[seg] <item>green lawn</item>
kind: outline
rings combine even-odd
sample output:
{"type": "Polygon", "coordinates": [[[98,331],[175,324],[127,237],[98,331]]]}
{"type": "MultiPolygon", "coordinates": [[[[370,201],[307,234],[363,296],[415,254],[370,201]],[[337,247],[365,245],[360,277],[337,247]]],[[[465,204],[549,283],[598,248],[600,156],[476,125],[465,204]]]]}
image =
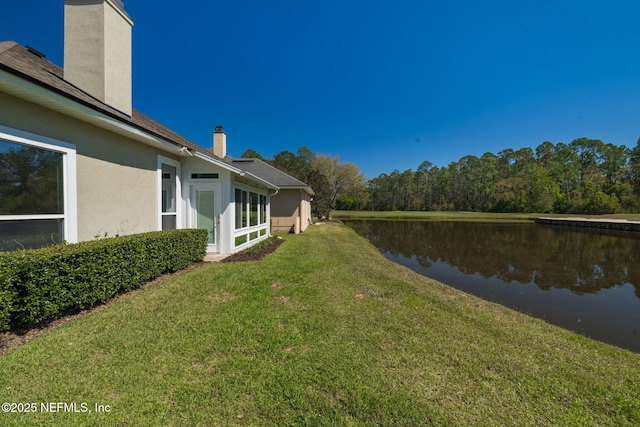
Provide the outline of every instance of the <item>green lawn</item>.
{"type": "Polygon", "coordinates": [[[613,425],[640,425],[640,355],[588,339],[442,285],[386,260],[374,247],[339,222],[311,226],[303,235],[287,235],[278,250],[261,261],[206,265],[178,275],[145,290],[123,302],[60,327],[0,357],[0,401],[37,404],[37,413],[0,413],[0,425],[272,426],[301,425],[355,426],[480,425],[556,426],[613,425]],[[48,402],[75,402],[79,411],[86,407],[91,413],[60,412],[43,414],[41,404],[48,402]],[[110,406],[107,413],[95,413],[95,404],[110,406]]]}

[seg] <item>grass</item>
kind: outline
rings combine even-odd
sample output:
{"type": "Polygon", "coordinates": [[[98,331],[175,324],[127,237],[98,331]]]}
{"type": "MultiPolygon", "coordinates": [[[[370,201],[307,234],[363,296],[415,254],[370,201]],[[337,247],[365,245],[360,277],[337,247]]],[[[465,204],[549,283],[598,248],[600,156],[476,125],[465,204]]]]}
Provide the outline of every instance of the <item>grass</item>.
{"type": "Polygon", "coordinates": [[[455,290],[388,261],[365,240],[338,222],[311,226],[303,235],[289,235],[276,252],[256,262],[203,265],[162,282],[119,304],[64,325],[0,357],[0,393],[2,402],[77,402],[93,410],[96,404],[109,405],[109,413],[41,413],[0,413],[0,425],[113,425],[162,426],[369,425],[550,425],[639,425],[640,417],[640,355],[576,335],[533,318],[455,290]]]}
{"type": "Polygon", "coordinates": [[[392,220],[445,220],[468,221],[532,221],[537,217],[556,217],[560,218],[565,217],[600,218],[623,219],[635,221],[640,221],[640,214],[618,214],[596,215],[570,214],[552,214],[530,213],[497,213],[475,212],[429,211],[351,211],[340,210],[331,212],[334,219],[369,219],[392,220]]]}

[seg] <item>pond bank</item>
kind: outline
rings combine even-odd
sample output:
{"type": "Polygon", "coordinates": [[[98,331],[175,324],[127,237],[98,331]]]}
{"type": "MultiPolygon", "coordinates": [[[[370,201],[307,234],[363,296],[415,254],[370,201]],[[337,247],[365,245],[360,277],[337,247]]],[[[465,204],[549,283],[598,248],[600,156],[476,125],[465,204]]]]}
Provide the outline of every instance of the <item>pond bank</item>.
{"type": "Polygon", "coordinates": [[[591,218],[573,217],[565,218],[539,217],[534,219],[537,224],[571,227],[586,228],[610,230],[617,231],[636,232],[640,232],[640,221],[630,221],[625,219],[597,218],[591,218]]]}
{"type": "MultiPolygon", "coordinates": [[[[474,221],[491,222],[496,221],[500,222],[505,221],[535,221],[535,219],[541,217],[554,218],[575,218],[577,214],[556,214],[534,213],[501,213],[479,212],[453,211],[355,211],[337,210],[332,212],[332,218],[341,220],[348,219],[374,219],[397,220],[433,220],[474,221]]],[[[626,220],[632,222],[640,222],[640,213],[624,213],[622,214],[588,215],[580,215],[581,219],[598,221],[601,220],[617,222],[615,221],[626,220]]]]}

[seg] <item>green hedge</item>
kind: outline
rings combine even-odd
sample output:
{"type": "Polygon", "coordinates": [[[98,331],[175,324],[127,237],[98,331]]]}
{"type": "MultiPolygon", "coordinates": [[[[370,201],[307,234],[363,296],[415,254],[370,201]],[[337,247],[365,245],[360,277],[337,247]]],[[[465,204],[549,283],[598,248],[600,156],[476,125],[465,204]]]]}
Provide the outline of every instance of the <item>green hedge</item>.
{"type": "Polygon", "coordinates": [[[0,331],[15,327],[29,327],[53,319],[68,313],[85,309],[104,302],[123,292],[132,290],[165,273],[177,271],[203,259],[206,251],[207,231],[200,229],[187,229],[154,232],[51,247],[42,249],[0,253],[0,331]]]}

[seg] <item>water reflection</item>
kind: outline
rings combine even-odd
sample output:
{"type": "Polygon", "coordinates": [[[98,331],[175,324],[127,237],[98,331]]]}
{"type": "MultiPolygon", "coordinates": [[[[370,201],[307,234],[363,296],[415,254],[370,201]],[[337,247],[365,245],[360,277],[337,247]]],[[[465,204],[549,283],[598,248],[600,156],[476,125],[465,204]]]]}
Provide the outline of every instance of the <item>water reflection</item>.
{"type": "Polygon", "coordinates": [[[389,258],[437,280],[490,300],[501,303],[594,338],[640,352],[640,269],[636,268],[640,259],[640,238],[623,235],[603,234],[528,223],[487,223],[444,221],[353,221],[348,224],[378,247],[389,258]]]}

